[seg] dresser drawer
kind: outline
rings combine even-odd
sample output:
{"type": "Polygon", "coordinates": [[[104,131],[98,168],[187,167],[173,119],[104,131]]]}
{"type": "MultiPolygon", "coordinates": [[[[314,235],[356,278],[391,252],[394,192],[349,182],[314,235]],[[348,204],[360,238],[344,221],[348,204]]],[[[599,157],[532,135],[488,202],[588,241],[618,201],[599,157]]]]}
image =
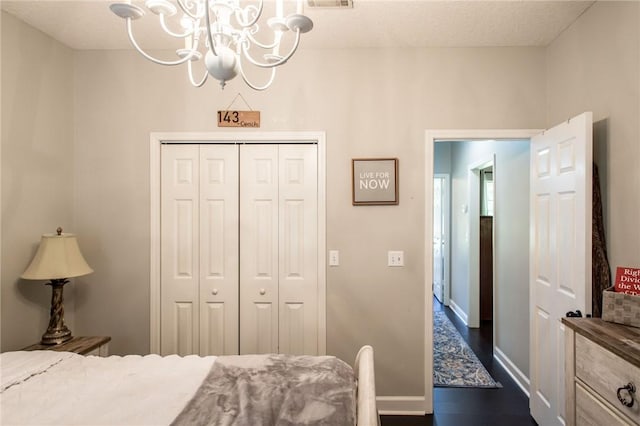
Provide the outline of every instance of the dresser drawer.
{"type": "Polygon", "coordinates": [[[631,426],[632,424],[623,419],[617,414],[609,408],[607,404],[602,403],[599,399],[593,396],[586,388],[579,384],[576,384],[576,426],[631,426]]]}
{"type": "MultiPolygon", "coordinates": [[[[575,365],[576,379],[583,382],[603,399],[609,403],[613,409],[627,416],[636,424],[640,424],[640,402],[638,398],[640,394],[640,388],[636,393],[636,400],[632,407],[626,407],[617,399],[617,390],[631,382],[640,387],[640,369],[581,335],[577,334],[575,338],[575,365]]],[[[578,393],[576,389],[576,401],[578,397],[578,393]]],[[[577,388],[581,387],[578,381],[577,388]]]]}

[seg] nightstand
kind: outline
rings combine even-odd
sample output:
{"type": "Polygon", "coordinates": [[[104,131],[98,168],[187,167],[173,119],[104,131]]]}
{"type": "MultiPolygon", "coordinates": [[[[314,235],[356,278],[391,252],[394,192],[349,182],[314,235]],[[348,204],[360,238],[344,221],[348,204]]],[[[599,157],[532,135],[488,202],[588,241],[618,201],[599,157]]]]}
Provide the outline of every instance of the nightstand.
{"type": "Polygon", "coordinates": [[[82,355],[93,355],[105,357],[108,356],[108,348],[111,337],[107,336],[89,336],[87,337],[74,337],[70,340],[61,344],[55,345],[44,345],[40,343],[23,348],[24,351],[43,350],[63,351],[76,353],[82,355]]]}

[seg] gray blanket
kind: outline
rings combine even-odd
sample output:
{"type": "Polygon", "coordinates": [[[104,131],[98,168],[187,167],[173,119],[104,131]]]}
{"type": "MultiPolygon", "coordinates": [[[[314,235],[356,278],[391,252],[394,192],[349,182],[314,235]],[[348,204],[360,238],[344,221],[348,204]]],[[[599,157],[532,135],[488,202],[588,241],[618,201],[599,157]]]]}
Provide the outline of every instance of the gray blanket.
{"type": "Polygon", "coordinates": [[[355,377],[351,367],[335,357],[278,355],[263,355],[224,356],[218,357],[211,370],[192,399],[174,421],[172,425],[215,425],[258,426],[321,425],[334,426],[355,424],[355,377]]]}

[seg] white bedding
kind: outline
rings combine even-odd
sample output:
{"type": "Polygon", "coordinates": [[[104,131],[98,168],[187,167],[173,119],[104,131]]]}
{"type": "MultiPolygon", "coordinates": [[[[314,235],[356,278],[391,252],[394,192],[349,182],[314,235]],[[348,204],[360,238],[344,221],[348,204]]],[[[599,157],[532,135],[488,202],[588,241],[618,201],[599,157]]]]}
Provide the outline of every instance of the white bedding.
{"type": "Polygon", "coordinates": [[[0,354],[0,425],[27,425],[149,425],[170,424],[194,394],[217,357],[202,357],[194,356],[180,357],[176,355],[161,357],[157,355],[136,356],[87,357],[65,352],[43,351],[28,352],[9,352],[0,354]],[[43,393],[44,388],[59,390],[54,393],[43,393]]]}
{"type": "MultiPolygon", "coordinates": [[[[50,351],[0,353],[0,426],[15,425],[168,425],[174,421],[194,395],[218,357],[180,356],[174,355],[162,357],[157,355],[137,356],[86,357],[71,353],[50,351]]],[[[354,368],[357,380],[357,426],[380,426],[376,403],[373,349],[369,346],[363,346],[358,353],[354,368]]]]}

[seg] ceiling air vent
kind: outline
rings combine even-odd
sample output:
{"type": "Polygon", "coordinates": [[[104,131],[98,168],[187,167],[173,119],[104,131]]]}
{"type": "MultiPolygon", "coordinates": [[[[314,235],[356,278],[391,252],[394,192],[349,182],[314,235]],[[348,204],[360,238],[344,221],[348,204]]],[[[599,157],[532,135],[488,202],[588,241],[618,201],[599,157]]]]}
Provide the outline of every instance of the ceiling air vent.
{"type": "Polygon", "coordinates": [[[323,8],[353,8],[353,0],[307,0],[308,7],[323,8]]]}

